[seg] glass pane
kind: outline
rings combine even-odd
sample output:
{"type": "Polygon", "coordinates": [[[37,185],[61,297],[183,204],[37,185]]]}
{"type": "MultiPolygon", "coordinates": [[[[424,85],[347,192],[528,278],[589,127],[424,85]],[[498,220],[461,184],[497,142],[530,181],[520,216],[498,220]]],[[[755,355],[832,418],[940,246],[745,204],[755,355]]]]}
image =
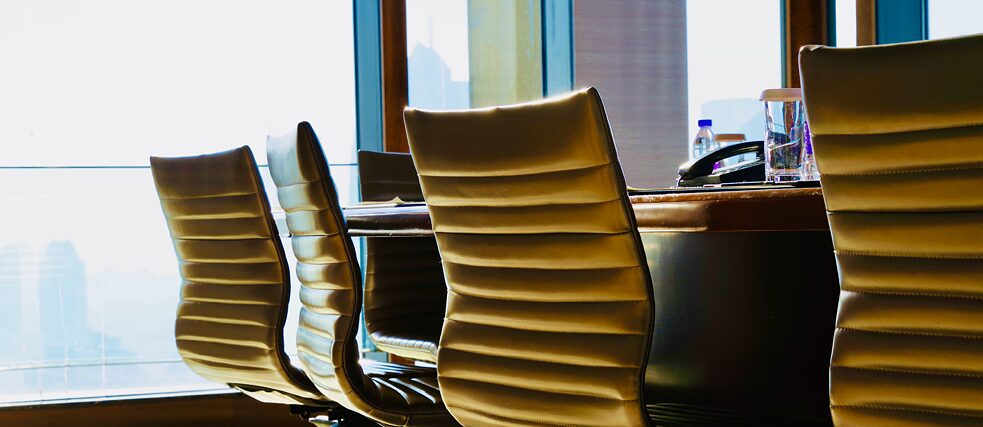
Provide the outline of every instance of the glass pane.
{"type": "Polygon", "coordinates": [[[932,39],[976,34],[983,33],[983,2],[974,0],[928,0],[929,35],[932,39]]]}
{"type": "Polygon", "coordinates": [[[540,0],[407,0],[407,53],[409,96],[409,104],[415,107],[435,109],[455,109],[515,103],[542,98],[542,70],[540,0]]]}
{"type": "Polygon", "coordinates": [[[2,165],[146,165],[150,154],[164,156],[211,152],[249,144],[262,164],[266,134],[282,132],[302,120],[311,121],[326,145],[327,157],[333,164],[354,162],[354,83],[352,2],[346,1],[294,0],[267,2],[168,0],[47,1],[7,0],[0,2],[0,59],[0,135],[4,135],[2,165]]]}
{"type": "MultiPolygon", "coordinates": [[[[11,0],[0,2],[0,94],[0,133],[3,137],[0,176],[0,322],[0,403],[221,388],[194,375],[179,358],[174,343],[173,326],[180,285],[176,260],[147,164],[149,155],[192,155],[250,144],[259,163],[265,163],[265,136],[289,130],[302,120],[311,121],[323,142],[343,205],[357,201],[357,170],[355,166],[352,2],[293,0],[279,2],[193,1],[49,1],[11,0]]],[[[293,306],[285,328],[287,353],[295,352],[298,283],[294,283],[293,306]]],[[[260,167],[271,202],[278,210],[275,188],[265,167],[260,167]]],[[[293,265],[289,242],[285,243],[289,263],[293,265]]]]}
{"type": "Polygon", "coordinates": [[[702,118],[712,119],[714,133],[744,133],[750,141],[763,139],[765,127],[764,110],[758,98],[762,89],[781,87],[781,23],[779,2],[775,0],[748,0],[737,2],[713,0],[688,0],[686,13],[687,25],[687,65],[689,116],[689,137],[695,135],[698,128],[697,121],[702,118]]]}
{"type": "MultiPolygon", "coordinates": [[[[4,202],[4,221],[0,223],[0,304],[0,381],[0,403],[21,401],[222,388],[193,374],[180,360],[175,347],[173,331],[180,282],[174,251],[162,215],[149,168],[0,170],[0,196],[4,202]]],[[[355,166],[331,167],[343,204],[354,203],[358,191],[355,166]]],[[[296,353],[295,334],[297,327],[299,284],[295,281],[285,334],[287,353],[296,353]]],[[[260,170],[273,208],[278,211],[275,188],[264,166],[260,170]]],[[[286,227],[279,221],[290,266],[294,265],[286,227]]]]}
{"type": "Polygon", "coordinates": [[[856,14],[856,0],[835,0],[835,15],[836,47],[856,47],[857,43],[856,36],[857,23],[856,14]]]}
{"type": "Polygon", "coordinates": [[[781,87],[781,35],[780,2],[776,0],[747,0],[741,1],[707,0],[671,1],[614,0],[602,2],[574,2],[575,86],[596,86],[604,102],[628,184],[637,187],[666,187],[676,183],[678,166],[689,159],[688,144],[697,132],[697,121],[702,118],[711,119],[716,133],[744,133],[749,140],[763,139],[765,121],[763,105],[757,100],[762,89],[781,87]]]}
{"type": "Polygon", "coordinates": [[[448,1],[434,0],[408,0],[406,9],[407,17],[407,56],[409,87],[409,104],[416,107],[435,109],[461,109],[470,107],[469,78],[468,22],[467,1],[459,0],[448,1]]]}

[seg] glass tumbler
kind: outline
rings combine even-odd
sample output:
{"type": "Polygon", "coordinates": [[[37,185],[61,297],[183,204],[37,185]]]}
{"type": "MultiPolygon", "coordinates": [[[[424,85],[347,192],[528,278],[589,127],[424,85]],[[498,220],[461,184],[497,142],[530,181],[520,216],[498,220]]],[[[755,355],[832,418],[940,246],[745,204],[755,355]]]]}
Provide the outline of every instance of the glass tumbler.
{"type": "Polygon", "coordinates": [[[766,122],[766,133],[764,141],[765,173],[767,181],[779,183],[783,182],[798,181],[803,178],[801,174],[805,149],[804,128],[805,118],[800,88],[784,88],[782,89],[767,89],[762,92],[760,99],[764,102],[766,122]]]}

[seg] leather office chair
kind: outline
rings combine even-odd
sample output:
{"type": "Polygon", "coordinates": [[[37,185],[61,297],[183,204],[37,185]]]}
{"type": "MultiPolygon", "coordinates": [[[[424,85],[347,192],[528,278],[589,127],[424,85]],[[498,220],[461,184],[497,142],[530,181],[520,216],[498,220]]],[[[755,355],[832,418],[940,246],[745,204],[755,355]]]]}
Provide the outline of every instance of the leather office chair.
{"type": "Polygon", "coordinates": [[[407,109],[404,113],[411,148],[431,216],[449,290],[447,310],[438,352],[439,381],[445,404],[458,421],[467,426],[640,426],[648,423],[642,393],[653,318],[651,280],[620,167],[601,102],[595,90],[591,89],[541,102],[467,111],[435,112],[407,109]]]}
{"type": "MultiPolygon", "coordinates": [[[[391,354],[412,359],[436,362],[436,352],[445,310],[447,294],[439,255],[434,237],[414,237],[386,238],[366,237],[364,311],[367,332],[378,348],[391,354]]],[[[418,177],[411,157],[407,154],[360,151],[358,155],[360,186],[363,201],[385,202],[398,198],[404,201],[423,201],[418,177]]]]}
{"type": "Polygon", "coordinates": [[[831,411],[837,426],[983,426],[983,144],[983,35],[916,43],[847,49],[806,46],[800,53],[802,85],[840,273],[841,292],[830,372],[831,411]]]}
{"type": "MultiPolygon", "coordinates": [[[[456,425],[442,403],[434,369],[360,360],[360,350],[356,341],[362,297],[361,274],[354,251],[354,246],[345,226],[335,188],[319,142],[310,125],[304,121],[298,125],[296,131],[268,139],[267,152],[271,174],[277,186],[280,204],[286,212],[294,253],[298,261],[297,274],[302,284],[301,297],[303,304],[297,337],[299,357],[308,376],[327,397],[384,425],[397,426],[433,426],[456,425]]],[[[316,423],[329,420],[314,419],[316,423]]]]}
{"type": "Polygon", "coordinates": [[[152,157],[150,163],[161,205],[179,262],[182,284],[175,331],[178,351],[187,365],[195,372],[208,380],[229,385],[263,402],[326,407],[332,404],[302,372],[291,364],[284,350],[283,332],[290,292],[290,282],[283,249],[251,151],[247,146],[233,150],[194,157],[164,158],[152,157]]]}

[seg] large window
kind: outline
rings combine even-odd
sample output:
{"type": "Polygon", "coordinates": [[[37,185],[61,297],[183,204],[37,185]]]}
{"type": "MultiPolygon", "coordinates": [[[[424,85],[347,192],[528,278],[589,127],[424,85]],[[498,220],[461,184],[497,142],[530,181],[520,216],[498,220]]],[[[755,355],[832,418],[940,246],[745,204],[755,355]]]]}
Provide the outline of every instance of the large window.
{"type": "Polygon", "coordinates": [[[857,47],[857,9],[856,0],[835,0],[835,36],[835,47],[857,47]]]}
{"type": "Polygon", "coordinates": [[[406,9],[407,33],[407,52],[409,104],[415,107],[434,109],[461,109],[470,107],[470,84],[467,1],[415,0],[408,0],[406,9]]]}
{"type": "Polygon", "coordinates": [[[537,0],[406,0],[409,102],[410,106],[433,109],[455,109],[507,104],[542,98],[541,2],[537,0]]]}
{"type": "Polygon", "coordinates": [[[713,119],[713,129],[719,133],[743,133],[751,140],[762,140],[765,120],[758,97],[762,89],[781,87],[781,2],[777,0],[660,0],[610,0],[596,2],[574,1],[575,82],[577,86],[596,86],[604,101],[629,185],[641,187],[666,187],[676,182],[678,165],[688,160],[688,142],[696,134],[698,118],[713,119]]]}
{"type": "MultiPolygon", "coordinates": [[[[6,0],[0,5],[0,212],[0,403],[197,389],[219,387],[192,374],[180,360],[174,344],[173,325],[180,281],[173,251],[148,168],[148,156],[194,155],[250,144],[260,164],[265,164],[265,136],[286,131],[302,120],[310,121],[320,135],[344,204],[356,199],[352,1],[295,0],[271,2],[207,1],[58,0],[54,1],[6,0]]],[[[287,351],[294,351],[295,317],[288,330],[287,351]]],[[[276,206],[275,188],[261,166],[271,202],[276,206]]]]}
{"type": "Polygon", "coordinates": [[[407,38],[409,105],[423,108],[450,109],[506,104],[536,99],[543,96],[544,63],[543,34],[568,31],[573,37],[574,88],[594,85],[602,95],[629,185],[644,187],[668,186],[676,181],[678,165],[688,159],[688,142],[696,132],[698,119],[711,118],[717,133],[744,133],[751,141],[763,138],[765,119],[758,97],[762,89],[782,87],[780,0],[659,0],[572,1],[572,16],[565,22],[555,16],[545,20],[542,0],[407,0],[407,38]],[[563,28],[544,27],[544,21],[563,28]]]}
{"type": "Polygon", "coordinates": [[[928,23],[929,37],[933,39],[938,38],[951,37],[983,33],[983,1],[971,0],[928,0],[928,23]]]}
{"type": "Polygon", "coordinates": [[[686,49],[688,100],[688,136],[693,137],[698,129],[697,121],[702,118],[712,119],[714,131],[720,133],[743,133],[751,140],[762,140],[765,133],[765,120],[763,107],[758,98],[762,89],[782,87],[781,40],[782,34],[779,2],[772,0],[744,0],[739,2],[712,0],[688,0],[686,12],[686,49]]]}

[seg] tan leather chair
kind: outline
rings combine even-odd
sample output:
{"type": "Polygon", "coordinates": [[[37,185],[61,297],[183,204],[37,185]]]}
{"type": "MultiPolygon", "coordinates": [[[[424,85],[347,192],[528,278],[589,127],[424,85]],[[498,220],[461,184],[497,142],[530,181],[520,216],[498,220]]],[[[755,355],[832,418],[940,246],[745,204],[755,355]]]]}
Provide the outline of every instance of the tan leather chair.
{"type": "Polygon", "coordinates": [[[807,46],[800,53],[802,84],[840,273],[841,291],[830,373],[832,415],[837,426],[983,426],[983,35],[926,42],[848,49],[807,46]]]}
{"type": "MultiPolygon", "coordinates": [[[[395,355],[412,359],[435,362],[437,347],[444,315],[447,294],[439,255],[434,237],[366,237],[364,315],[368,334],[379,349],[395,355]]],[[[411,157],[407,154],[360,151],[358,155],[360,186],[363,201],[384,202],[398,198],[403,201],[423,201],[418,177],[411,157]]]]}
{"type": "Polygon", "coordinates": [[[280,204],[286,212],[294,253],[298,261],[297,274],[302,284],[301,297],[303,304],[297,338],[299,356],[306,373],[325,395],[349,409],[357,411],[382,424],[393,426],[433,426],[456,425],[444,407],[438,388],[434,369],[360,360],[360,350],[356,340],[362,296],[361,274],[354,251],[353,243],[346,229],[333,182],[319,142],[310,125],[305,122],[299,124],[296,131],[267,139],[267,153],[272,177],[277,186],[280,204]]]}
{"type": "Polygon", "coordinates": [[[411,148],[432,219],[449,289],[447,311],[438,351],[439,380],[445,403],[456,419],[466,426],[639,426],[648,424],[642,393],[653,315],[651,280],[620,167],[601,102],[595,90],[590,88],[556,100],[468,111],[436,112],[408,109],[404,113],[411,148]]]}
{"type": "Polygon", "coordinates": [[[299,368],[292,366],[284,350],[283,332],[290,292],[290,282],[283,249],[251,151],[247,146],[233,150],[194,157],[164,158],[152,157],[150,162],[157,190],[178,259],[182,280],[175,332],[178,351],[188,366],[196,373],[209,380],[234,387],[263,402],[329,407],[330,403],[299,368]]]}
{"type": "Polygon", "coordinates": [[[390,152],[379,152],[363,150],[358,150],[359,179],[360,189],[363,201],[384,202],[390,201],[396,198],[409,202],[420,202],[424,200],[417,173],[412,158],[408,153],[390,152]]]}

